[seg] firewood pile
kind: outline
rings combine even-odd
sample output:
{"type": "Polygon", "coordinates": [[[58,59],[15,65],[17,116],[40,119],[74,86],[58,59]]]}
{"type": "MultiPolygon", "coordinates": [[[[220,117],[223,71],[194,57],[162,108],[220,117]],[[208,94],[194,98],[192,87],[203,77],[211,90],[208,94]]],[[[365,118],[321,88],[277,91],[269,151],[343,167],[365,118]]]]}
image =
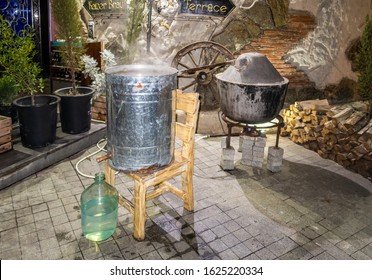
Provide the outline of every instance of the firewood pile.
{"type": "Polygon", "coordinates": [[[366,177],[372,177],[372,121],[366,112],[350,106],[331,107],[327,100],[310,100],[308,101],[298,102],[283,110],[284,126],[281,130],[281,136],[288,136],[292,141],[316,152],[323,158],[330,159],[345,167],[354,171],[366,177]]]}

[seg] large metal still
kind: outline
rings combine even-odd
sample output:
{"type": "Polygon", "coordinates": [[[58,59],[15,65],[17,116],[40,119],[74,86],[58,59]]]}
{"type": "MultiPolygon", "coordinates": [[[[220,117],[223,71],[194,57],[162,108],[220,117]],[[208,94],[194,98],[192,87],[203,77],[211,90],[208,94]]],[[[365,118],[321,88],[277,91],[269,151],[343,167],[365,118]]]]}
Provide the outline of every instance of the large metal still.
{"type": "Polygon", "coordinates": [[[232,120],[251,124],[264,123],[272,120],[277,117],[283,106],[288,84],[288,79],[281,76],[270,62],[265,55],[256,53],[247,53],[238,57],[233,65],[229,66],[224,72],[216,75],[217,83],[220,95],[220,104],[222,112],[232,120]]]}
{"type": "Polygon", "coordinates": [[[177,70],[166,66],[152,65],[125,65],[110,68],[106,70],[107,101],[107,152],[109,156],[109,164],[115,169],[127,172],[143,172],[160,168],[169,164],[173,160],[172,142],[175,138],[171,135],[172,109],[172,92],[177,86],[177,70]]]}

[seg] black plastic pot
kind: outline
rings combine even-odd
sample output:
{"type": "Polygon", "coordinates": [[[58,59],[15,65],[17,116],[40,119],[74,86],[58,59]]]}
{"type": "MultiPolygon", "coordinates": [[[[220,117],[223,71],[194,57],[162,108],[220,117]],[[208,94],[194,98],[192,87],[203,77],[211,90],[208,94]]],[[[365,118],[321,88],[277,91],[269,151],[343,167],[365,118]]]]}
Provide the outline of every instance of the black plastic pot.
{"type": "Polygon", "coordinates": [[[35,105],[32,105],[32,96],[27,96],[16,99],[13,103],[16,106],[19,120],[21,141],[25,147],[36,148],[47,146],[54,142],[56,138],[57,116],[57,106],[60,101],[59,97],[51,95],[34,95],[35,105]]]}
{"type": "Polygon", "coordinates": [[[60,118],[62,130],[64,133],[73,134],[77,134],[85,132],[90,130],[91,124],[91,101],[94,89],[87,87],[78,87],[79,94],[75,95],[70,95],[69,93],[71,89],[70,87],[57,90],[53,93],[61,98],[60,107],[60,118]]]}

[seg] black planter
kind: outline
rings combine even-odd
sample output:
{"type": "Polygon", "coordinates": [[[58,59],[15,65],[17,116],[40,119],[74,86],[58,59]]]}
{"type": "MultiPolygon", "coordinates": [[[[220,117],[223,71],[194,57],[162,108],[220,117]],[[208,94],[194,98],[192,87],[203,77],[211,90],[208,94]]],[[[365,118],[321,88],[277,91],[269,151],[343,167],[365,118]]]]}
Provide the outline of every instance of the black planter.
{"type": "Polygon", "coordinates": [[[35,105],[32,106],[32,96],[27,96],[16,99],[13,103],[16,106],[17,110],[20,128],[20,132],[22,144],[26,147],[35,148],[44,147],[54,142],[56,138],[57,114],[57,106],[60,101],[59,97],[51,95],[34,95],[35,105]]]}
{"type": "Polygon", "coordinates": [[[61,98],[60,107],[60,116],[62,131],[69,134],[77,134],[85,132],[90,130],[91,124],[91,101],[94,89],[87,87],[78,87],[79,95],[70,95],[68,94],[71,88],[61,88],[53,93],[61,98]]]}
{"type": "Polygon", "coordinates": [[[13,124],[18,122],[17,110],[15,106],[16,105],[10,104],[12,105],[6,105],[0,104],[0,115],[6,116],[11,118],[13,124]]]}

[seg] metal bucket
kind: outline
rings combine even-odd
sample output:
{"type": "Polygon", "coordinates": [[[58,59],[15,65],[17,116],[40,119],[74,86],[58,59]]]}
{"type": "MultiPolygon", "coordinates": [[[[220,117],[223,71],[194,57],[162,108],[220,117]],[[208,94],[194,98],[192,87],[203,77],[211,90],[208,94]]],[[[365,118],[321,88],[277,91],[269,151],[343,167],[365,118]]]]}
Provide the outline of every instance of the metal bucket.
{"type": "Polygon", "coordinates": [[[288,86],[288,79],[281,76],[270,62],[264,55],[256,53],[249,53],[239,56],[234,65],[229,67],[222,73],[216,75],[217,84],[220,95],[220,101],[221,111],[229,118],[236,121],[253,124],[267,122],[272,120],[277,117],[283,106],[288,86]]]}
{"type": "Polygon", "coordinates": [[[177,70],[166,66],[152,65],[125,65],[110,68],[106,70],[107,106],[107,148],[109,157],[109,164],[115,169],[127,172],[144,172],[161,168],[169,164],[173,158],[172,142],[175,138],[171,135],[172,111],[172,92],[177,86],[177,70]]]}

